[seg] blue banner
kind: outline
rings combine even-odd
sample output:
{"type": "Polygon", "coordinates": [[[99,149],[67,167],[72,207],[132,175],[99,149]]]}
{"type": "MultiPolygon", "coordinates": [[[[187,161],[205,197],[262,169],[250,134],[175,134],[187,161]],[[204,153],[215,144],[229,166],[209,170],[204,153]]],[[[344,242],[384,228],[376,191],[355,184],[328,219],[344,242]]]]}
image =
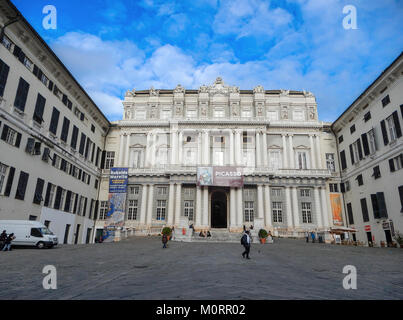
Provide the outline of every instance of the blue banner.
{"type": "Polygon", "coordinates": [[[110,174],[109,189],[109,193],[126,193],[127,191],[128,177],[128,168],[111,168],[110,174]]]}

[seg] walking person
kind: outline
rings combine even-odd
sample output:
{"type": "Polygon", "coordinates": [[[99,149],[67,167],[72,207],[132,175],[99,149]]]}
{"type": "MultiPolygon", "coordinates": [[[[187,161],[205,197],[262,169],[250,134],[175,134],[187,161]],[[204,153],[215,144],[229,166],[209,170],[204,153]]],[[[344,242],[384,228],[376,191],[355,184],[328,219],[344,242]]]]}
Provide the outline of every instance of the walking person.
{"type": "Polygon", "coordinates": [[[4,229],[0,236],[0,250],[2,250],[5,244],[7,237],[6,229],[5,231],[4,229]]]}
{"type": "Polygon", "coordinates": [[[309,234],[306,230],[305,232],[306,242],[309,243],[309,234]]]}
{"type": "Polygon", "coordinates": [[[5,242],[5,245],[3,249],[1,250],[4,251],[11,251],[11,246],[12,242],[15,238],[14,233],[11,233],[7,238],[5,242]]]}
{"type": "Polygon", "coordinates": [[[312,230],[311,235],[312,239],[312,243],[315,243],[315,234],[312,230]]]}
{"type": "Polygon", "coordinates": [[[163,234],[162,238],[163,248],[167,248],[167,246],[168,238],[166,234],[163,234]]]}
{"type": "Polygon", "coordinates": [[[244,246],[245,250],[242,254],[243,258],[250,259],[249,255],[251,244],[251,240],[249,231],[246,231],[242,237],[241,240],[241,244],[244,246]]]}

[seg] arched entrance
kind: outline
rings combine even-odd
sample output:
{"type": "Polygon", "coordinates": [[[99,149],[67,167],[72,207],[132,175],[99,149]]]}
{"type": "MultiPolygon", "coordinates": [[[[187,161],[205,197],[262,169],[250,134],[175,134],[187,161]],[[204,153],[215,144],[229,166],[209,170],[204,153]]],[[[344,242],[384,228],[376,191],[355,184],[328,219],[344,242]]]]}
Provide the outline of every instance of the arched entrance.
{"type": "Polygon", "coordinates": [[[212,194],[211,199],[211,227],[214,228],[227,228],[227,198],[225,192],[219,191],[217,191],[212,194]]]}

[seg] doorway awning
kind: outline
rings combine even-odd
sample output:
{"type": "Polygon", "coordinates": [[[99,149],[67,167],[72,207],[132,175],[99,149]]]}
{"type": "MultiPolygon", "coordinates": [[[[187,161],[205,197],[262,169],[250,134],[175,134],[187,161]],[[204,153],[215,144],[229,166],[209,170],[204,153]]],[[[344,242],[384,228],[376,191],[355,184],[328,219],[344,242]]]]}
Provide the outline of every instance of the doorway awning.
{"type": "Polygon", "coordinates": [[[331,229],[328,231],[335,233],[353,232],[357,232],[357,230],[353,228],[345,227],[337,227],[333,228],[329,228],[331,229]]]}

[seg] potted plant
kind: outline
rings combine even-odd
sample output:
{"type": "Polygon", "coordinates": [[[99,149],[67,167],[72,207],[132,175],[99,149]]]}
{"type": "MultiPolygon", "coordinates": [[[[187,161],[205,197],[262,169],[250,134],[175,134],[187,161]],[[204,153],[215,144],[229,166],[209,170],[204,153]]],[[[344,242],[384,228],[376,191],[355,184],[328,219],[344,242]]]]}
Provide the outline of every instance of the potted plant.
{"type": "Polygon", "coordinates": [[[162,231],[162,234],[167,236],[168,240],[170,240],[172,233],[172,229],[169,227],[164,227],[162,231]]]}
{"type": "Polygon", "coordinates": [[[258,233],[259,238],[261,243],[265,243],[266,241],[266,239],[268,235],[267,231],[264,229],[260,229],[258,233]]]}
{"type": "Polygon", "coordinates": [[[385,247],[385,242],[384,241],[380,241],[380,243],[381,247],[385,247]]]}
{"type": "Polygon", "coordinates": [[[399,233],[401,232],[396,231],[395,234],[395,236],[394,237],[398,245],[399,243],[401,249],[402,247],[403,249],[403,236],[399,233]]]}

